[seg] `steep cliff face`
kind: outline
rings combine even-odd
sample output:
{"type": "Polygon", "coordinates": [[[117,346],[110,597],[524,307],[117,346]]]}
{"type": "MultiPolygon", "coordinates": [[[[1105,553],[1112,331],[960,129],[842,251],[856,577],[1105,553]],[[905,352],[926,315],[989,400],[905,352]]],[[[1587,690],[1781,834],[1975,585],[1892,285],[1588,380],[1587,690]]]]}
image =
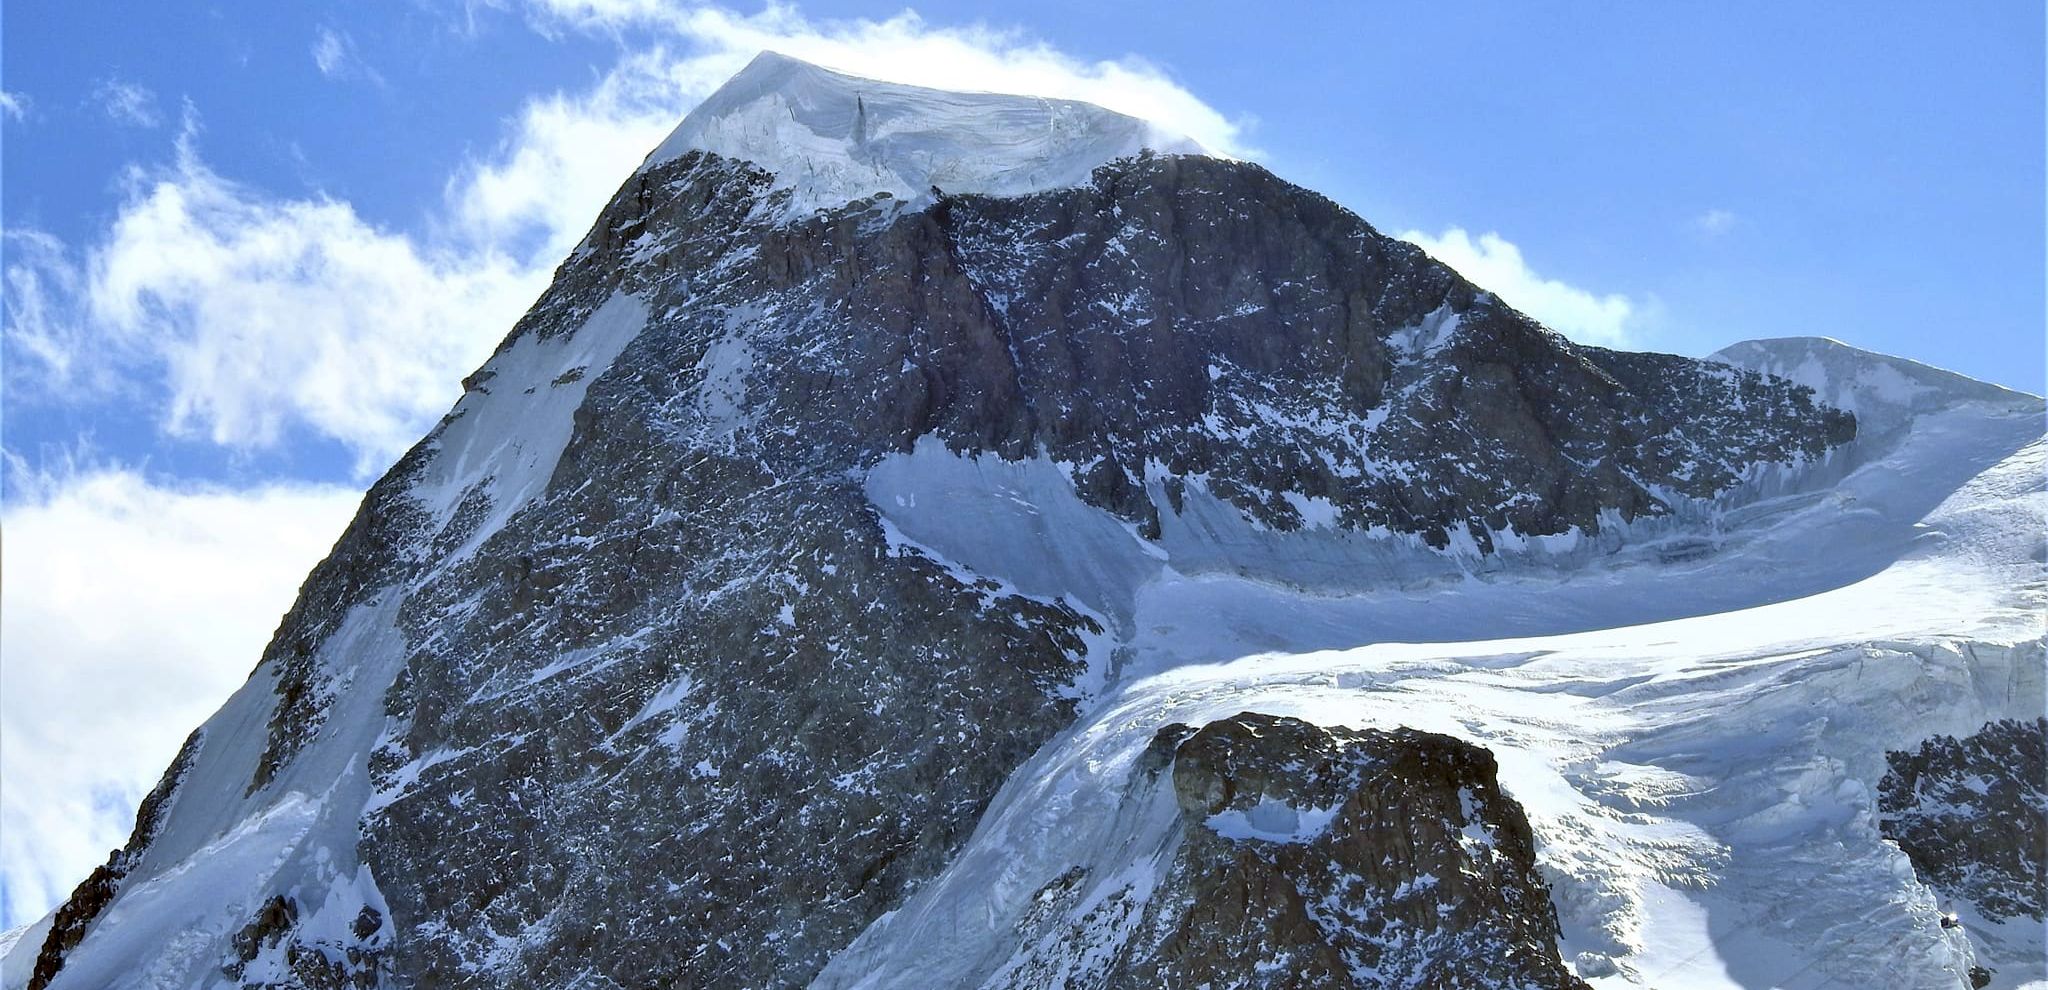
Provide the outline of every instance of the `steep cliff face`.
{"type": "Polygon", "coordinates": [[[1669,511],[1672,498],[1713,498],[1760,464],[1810,461],[1854,436],[1853,420],[1778,380],[1685,359],[1574,347],[1404,243],[1387,238],[1336,205],[1252,166],[1199,158],[1139,160],[1103,171],[1088,191],[1013,199],[963,198],[938,210],[963,271],[1015,352],[1017,387],[1031,411],[1031,439],[1058,460],[1091,467],[1079,480],[1083,496],[1157,531],[1157,506],[1143,494],[1147,480],[1159,481],[1174,512],[1188,484],[1206,487],[1264,526],[1285,531],[1313,525],[1422,534],[1432,547],[1467,538],[1490,552],[1494,535],[1599,532],[1603,512],[1625,519],[1669,511]]]}
{"type": "MultiPolygon", "coordinates": [[[[1816,462],[1855,435],[1854,421],[1785,380],[1717,364],[1578,348],[1325,199],[1242,162],[1144,153],[1032,174],[958,166],[966,187],[833,200],[813,184],[685,146],[635,174],[443,422],[369,491],[359,516],[305,586],[251,681],[196,738],[161,827],[146,828],[50,935],[37,985],[113,986],[144,970],[170,985],[623,986],[782,986],[802,983],[959,853],[1002,783],[1111,685],[1136,632],[1128,595],[1167,566],[1230,571],[1260,533],[1321,540],[1345,590],[1375,586],[1374,558],[1472,561],[1549,538],[1560,546],[1733,499],[1759,474],[1816,462]],[[1036,581],[1027,585],[950,558],[896,525],[916,485],[879,505],[876,471],[920,453],[960,463],[1035,466],[1133,561],[1120,600],[1036,581]]],[[[1396,894],[1345,836],[1423,813],[1358,795],[1403,791],[1427,806],[1416,870],[1457,869],[1446,795],[1471,787],[1497,856],[1437,882],[1473,896],[1417,930],[1458,973],[1564,987],[1525,838],[1480,756],[1444,741],[1346,739],[1346,811],[1330,842],[1274,852],[1191,831],[1173,905],[1147,917],[1188,945],[1210,922],[1209,891],[1247,882],[1297,898],[1257,918],[1228,958],[1171,952],[1124,962],[1129,980],[1227,973],[1269,937],[1345,969],[1423,967],[1368,908],[1396,894]],[[1463,769],[1454,787],[1397,769],[1439,749],[1463,769]]],[[[883,154],[859,88],[804,73],[799,122],[853,120],[865,155],[883,154]]],[[[1069,129],[1068,157],[1128,150],[1140,133],[1108,120],[1069,129]]]]}
{"type": "MultiPolygon", "coordinates": [[[[2033,720],[1999,719],[1966,736],[1943,735],[1924,741],[1918,748],[1887,753],[1888,770],[1879,784],[1880,829],[1908,856],[1917,875],[1944,897],[1944,926],[1969,929],[1975,938],[2001,947],[2008,930],[2039,932],[2048,915],[2048,717],[2033,720]]],[[[1971,986],[2016,985],[2016,980],[1999,981],[1994,969],[1978,965],[1970,971],[1971,986]]],[[[2013,954],[2023,957],[2031,940],[2022,936],[2013,954]]]]}

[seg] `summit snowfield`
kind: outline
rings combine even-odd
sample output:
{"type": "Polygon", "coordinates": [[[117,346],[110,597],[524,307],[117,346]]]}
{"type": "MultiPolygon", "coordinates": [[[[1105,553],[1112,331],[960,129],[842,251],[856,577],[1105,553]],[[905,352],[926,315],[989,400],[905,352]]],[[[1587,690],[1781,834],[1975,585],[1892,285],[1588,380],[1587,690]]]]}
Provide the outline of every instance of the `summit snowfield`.
{"type": "Polygon", "coordinates": [[[193,735],[143,809],[129,844],[4,954],[0,985],[15,987],[1330,987],[1757,988],[2017,986],[2041,980],[2043,793],[2025,774],[2042,742],[2047,454],[2040,399],[1823,340],[1748,341],[1707,360],[1579,347],[1318,194],[1086,104],[879,84],[765,54],[692,113],[631,177],[442,422],[381,479],[281,624],[250,681],[193,735]]]}
{"type": "Polygon", "coordinates": [[[855,78],[773,52],[764,52],[686,117],[648,158],[643,169],[657,167],[694,150],[753,163],[774,174],[778,185],[794,191],[788,209],[802,214],[881,194],[903,201],[928,201],[935,191],[1011,196],[1086,184],[1097,165],[1149,151],[1165,154],[1204,154],[1194,140],[1165,132],[1148,122],[1081,102],[997,94],[951,92],[855,78]]]}

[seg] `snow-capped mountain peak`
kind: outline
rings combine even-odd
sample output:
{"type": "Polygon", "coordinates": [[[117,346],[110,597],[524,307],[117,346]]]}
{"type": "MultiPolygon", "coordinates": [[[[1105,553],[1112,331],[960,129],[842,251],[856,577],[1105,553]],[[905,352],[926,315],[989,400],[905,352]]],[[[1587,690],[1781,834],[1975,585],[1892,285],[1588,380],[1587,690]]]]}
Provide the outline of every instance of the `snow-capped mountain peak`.
{"type": "Polygon", "coordinates": [[[306,581],[251,679],[193,735],[139,812],[133,836],[34,929],[0,939],[0,989],[738,986],[997,988],[1508,986],[1536,989],[2020,985],[2041,979],[2040,767],[2046,763],[2041,401],[1824,340],[1738,344],[1711,361],[1577,346],[1324,197],[1250,165],[1177,151],[1143,122],[1082,104],[876,84],[767,54],[702,105],[621,189],[445,419],[366,493],[361,512],[306,581]]]}
{"type": "Polygon", "coordinates": [[[800,214],[883,193],[911,202],[929,196],[931,191],[1016,195],[1083,184],[1099,164],[1145,152],[1204,154],[1194,140],[1165,131],[1146,121],[1077,101],[987,93],[956,92],[862,79],[773,52],[765,52],[692,111],[647,160],[643,172],[695,150],[752,162],[777,175],[779,186],[793,190],[789,211],[800,214]]]}
{"type": "Polygon", "coordinates": [[[1730,345],[1710,355],[1708,359],[1779,377],[1813,388],[1817,401],[1854,413],[1864,434],[1885,434],[1905,427],[1913,416],[1963,403],[1980,403],[1998,409],[2039,410],[2043,399],[1909,359],[1872,352],[1828,337],[1804,336],[1749,340],[1730,345]]]}

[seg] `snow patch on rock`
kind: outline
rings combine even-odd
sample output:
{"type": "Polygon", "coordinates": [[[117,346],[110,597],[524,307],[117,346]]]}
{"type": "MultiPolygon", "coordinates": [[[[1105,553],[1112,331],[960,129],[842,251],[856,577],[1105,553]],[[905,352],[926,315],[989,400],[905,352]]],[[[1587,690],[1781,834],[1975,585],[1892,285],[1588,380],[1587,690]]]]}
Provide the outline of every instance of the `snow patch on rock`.
{"type": "Polygon", "coordinates": [[[1300,808],[1269,797],[1264,797],[1249,809],[1228,809],[1211,816],[1204,822],[1205,826],[1225,838],[1235,841],[1256,841],[1289,844],[1301,844],[1314,841],[1327,830],[1338,809],[1334,806],[1300,808]]]}
{"type": "Polygon", "coordinates": [[[865,492],[880,515],[908,540],[974,574],[1012,584],[1023,594],[1047,599],[1067,596],[1127,627],[1136,588],[1161,570],[1159,558],[1129,525],[1082,501],[1062,467],[1044,458],[1010,461],[993,455],[970,457],[953,454],[934,436],[921,437],[910,452],[887,455],[867,472],[865,492]]]}
{"type": "Polygon", "coordinates": [[[438,527],[448,525],[473,498],[488,499],[483,519],[477,520],[467,546],[453,557],[463,557],[544,490],[573,434],[575,416],[590,385],[638,335],[649,319],[645,301],[631,294],[615,293],[589,314],[576,331],[544,337],[532,331],[516,337],[464,383],[468,388],[435,435],[433,457],[412,489],[438,527]]]}

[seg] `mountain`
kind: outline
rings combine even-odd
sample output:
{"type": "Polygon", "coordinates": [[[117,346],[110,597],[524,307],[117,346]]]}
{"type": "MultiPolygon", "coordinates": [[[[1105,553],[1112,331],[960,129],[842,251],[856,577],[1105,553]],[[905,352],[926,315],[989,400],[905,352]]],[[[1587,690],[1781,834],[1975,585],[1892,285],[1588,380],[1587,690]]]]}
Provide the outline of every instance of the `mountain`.
{"type": "Polygon", "coordinates": [[[1878,431],[1860,425],[1891,359],[1832,345],[1755,342],[1708,361],[1578,347],[1314,192],[1086,104],[883,85],[765,54],[690,115],[627,182],[443,421],[368,491],[358,515],[306,582],[249,682],[188,739],[123,849],[5,957],[7,987],[1004,986],[1958,986],[1979,966],[2001,981],[2041,978],[2027,854],[2005,830],[2043,817],[2038,790],[2000,786],[1996,817],[1956,811],[1955,791],[2025,749],[2042,693],[2041,400],[1934,377],[1878,431]],[[1935,865],[1907,839],[1976,829],[1983,839],[1935,865]],[[1938,898],[1998,897],[1944,928],[1938,898]]]}

